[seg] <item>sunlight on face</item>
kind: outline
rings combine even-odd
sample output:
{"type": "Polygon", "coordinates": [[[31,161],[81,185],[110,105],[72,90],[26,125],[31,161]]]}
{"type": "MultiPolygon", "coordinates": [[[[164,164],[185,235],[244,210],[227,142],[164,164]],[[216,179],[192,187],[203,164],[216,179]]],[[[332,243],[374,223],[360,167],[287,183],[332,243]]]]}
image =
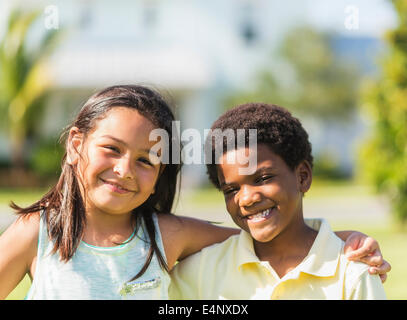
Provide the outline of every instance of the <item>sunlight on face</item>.
{"type": "Polygon", "coordinates": [[[110,214],[121,214],[128,213],[145,202],[154,191],[154,187],[159,174],[160,164],[150,162],[150,151],[155,142],[149,141],[149,133],[156,127],[136,110],[125,107],[115,107],[106,113],[105,117],[97,121],[94,129],[84,138],[78,140],[76,149],[81,151],[82,159],[78,164],[78,172],[84,184],[87,212],[102,212],[110,214]]]}

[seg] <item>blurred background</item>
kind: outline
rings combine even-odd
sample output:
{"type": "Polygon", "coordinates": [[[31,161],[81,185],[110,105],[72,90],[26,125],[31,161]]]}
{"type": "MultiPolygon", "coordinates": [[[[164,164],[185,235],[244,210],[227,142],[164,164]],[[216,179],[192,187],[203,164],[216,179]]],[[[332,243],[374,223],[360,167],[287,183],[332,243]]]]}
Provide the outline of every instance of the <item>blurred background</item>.
{"type": "MultiPolygon", "coordinates": [[[[25,206],[38,199],[55,181],[59,174],[62,149],[58,142],[59,134],[90,95],[104,87],[115,84],[136,83],[151,86],[160,91],[173,105],[182,130],[192,128],[199,130],[203,140],[204,132],[221,113],[235,105],[250,101],[262,101],[284,106],[300,119],[310,136],[315,162],[313,186],[304,199],[305,217],[325,217],[335,230],[351,229],[367,233],[379,241],[383,255],[393,266],[384,287],[389,299],[407,299],[407,291],[407,144],[407,2],[384,0],[325,1],[321,0],[226,0],[220,1],[174,0],[170,1],[156,0],[87,0],[55,1],[0,1],[0,233],[16,218],[8,205],[11,200],[25,206]]],[[[174,212],[234,226],[224,207],[223,196],[208,184],[204,165],[192,164],[183,167],[179,200],[174,212]]],[[[30,283],[27,276],[8,298],[23,299],[30,283]]]]}

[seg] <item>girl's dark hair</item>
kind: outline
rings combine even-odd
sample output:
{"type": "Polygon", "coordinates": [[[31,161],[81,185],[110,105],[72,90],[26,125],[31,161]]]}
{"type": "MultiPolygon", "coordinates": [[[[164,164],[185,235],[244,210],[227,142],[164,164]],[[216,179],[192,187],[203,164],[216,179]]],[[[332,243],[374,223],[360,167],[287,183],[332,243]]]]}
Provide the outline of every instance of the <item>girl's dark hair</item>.
{"type": "MultiPolygon", "coordinates": [[[[66,151],[61,161],[62,171],[58,181],[54,187],[38,201],[27,207],[23,208],[11,202],[10,206],[20,214],[24,215],[44,210],[46,214],[46,221],[50,239],[54,242],[53,253],[59,252],[62,261],[69,261],[74,254],[82,238],[86,221],[84,203],[80,190],[78,178],[75,172],[75,168],[66,161],[66,151]]],[[[91,96],[83,106],[71,125],[67,126],[61,136],[60,141],[66,144],[68,133],[72,127],[77,127],[85,136],[94,128],[97,121],[105,116],[108,111],[115,107],[126,107],[134,109],[149,120],[157,127],[167,131],[170,142],[178,137],[172,137],[172,123],[174,116],[169,106],[159,93],[146,87],[137,85],[119,85],[106,88],[91,96]]],[[[144,222],[148,235],[150,246],[145,264],[132,280],[142,275],[147,269],[155,253],[161,267],[168,271],[168,267],[163,254],[160,250],[155,240],[156,230],[152,216],[153,212],[170,214],[173,204],[176,192],[178,174],[181,168],[181,163],[172,163],[170,156],[170,162],[166,164],[155,185],[155,192],[140,206],[132,210],[133,215],[137,228],[144,222]]],[[[172,155],[171,143],[169,143],[169,155],[172,155]]]]}

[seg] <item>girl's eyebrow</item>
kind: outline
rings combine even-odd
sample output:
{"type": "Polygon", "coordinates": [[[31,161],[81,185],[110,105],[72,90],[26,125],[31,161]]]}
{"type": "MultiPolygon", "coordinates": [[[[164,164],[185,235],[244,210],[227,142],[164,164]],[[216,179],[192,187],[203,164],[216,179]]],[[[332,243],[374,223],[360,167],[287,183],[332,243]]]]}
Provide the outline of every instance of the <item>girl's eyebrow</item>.
{"type": "MultiPolygon", "coordinates": [[[[108,138],[113,140],[127,147],[129,147],[127,143],[124,141],[120,139],[110,135],[105,135],[101,136],[104,138],[108,138]]],[[[143,152],[149,154],[151,154],[156,157],[159,157],[157,153],[152,151],[151,149],[139,149],[143,152]]]]}
{"type": "Polygon", "coordinates": [[[120,139],[110,135],[105,135],[101,136],[104,138],[108,138],[113,140],[117,142],[126,146],[128,146],[127,143],[120,139]]]}

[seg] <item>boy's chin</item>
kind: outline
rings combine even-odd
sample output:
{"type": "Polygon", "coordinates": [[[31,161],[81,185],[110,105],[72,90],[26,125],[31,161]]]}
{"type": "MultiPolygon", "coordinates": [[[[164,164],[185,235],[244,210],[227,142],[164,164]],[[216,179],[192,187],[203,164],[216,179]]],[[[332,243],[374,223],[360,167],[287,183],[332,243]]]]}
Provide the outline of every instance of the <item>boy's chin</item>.
{"type": "Polygon", "coordinates": [[[269,230],[265,231],[255,230],[249,230],[249,232],[252,238],[256,241],[262,243],[267,243],[273,240],[277,235],[277,234],[276,230],[269,230]]]}

